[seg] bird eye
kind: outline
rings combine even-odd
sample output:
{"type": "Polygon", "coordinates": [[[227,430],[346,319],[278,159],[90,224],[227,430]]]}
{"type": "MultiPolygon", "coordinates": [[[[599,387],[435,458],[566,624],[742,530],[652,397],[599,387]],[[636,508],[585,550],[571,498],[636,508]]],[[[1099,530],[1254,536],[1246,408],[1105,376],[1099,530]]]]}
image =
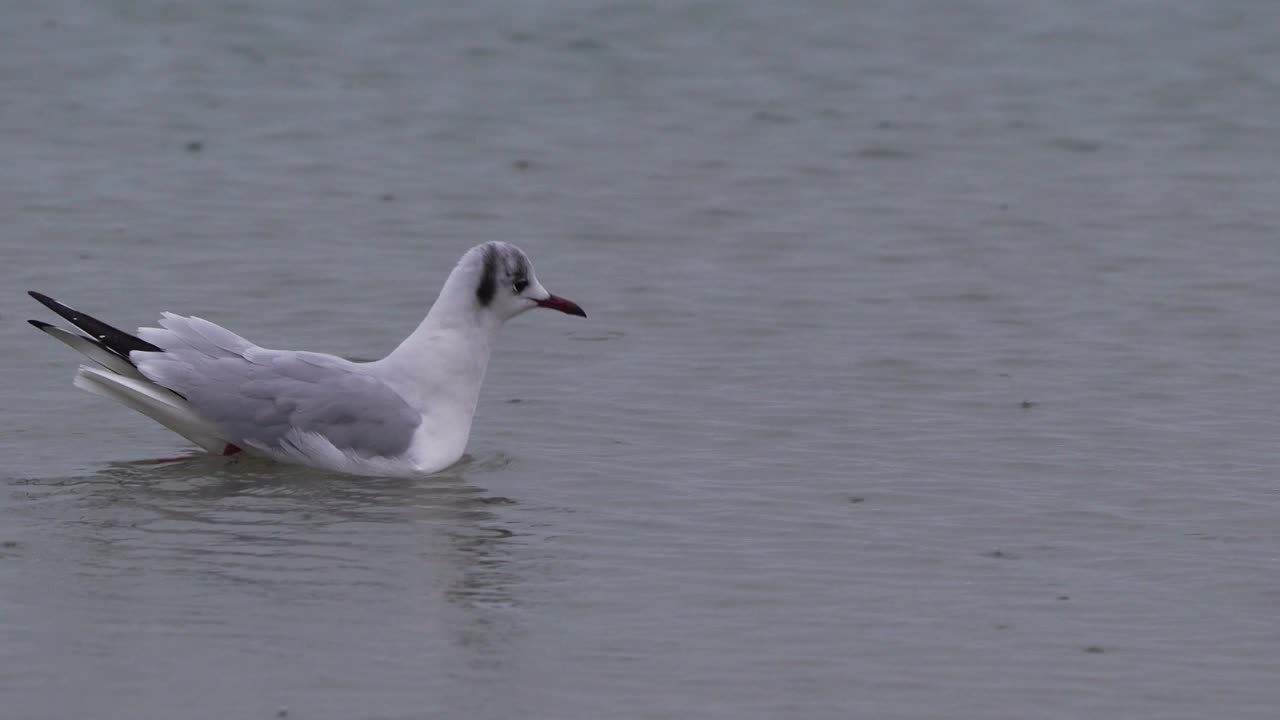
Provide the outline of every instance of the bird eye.
{"type": "Polygon", "coordinates": [[[515,278],[514,283],[513,282],[514,291],[518,294],[522,293],[528,286],[528,279],[522,276],[515,278]]]}

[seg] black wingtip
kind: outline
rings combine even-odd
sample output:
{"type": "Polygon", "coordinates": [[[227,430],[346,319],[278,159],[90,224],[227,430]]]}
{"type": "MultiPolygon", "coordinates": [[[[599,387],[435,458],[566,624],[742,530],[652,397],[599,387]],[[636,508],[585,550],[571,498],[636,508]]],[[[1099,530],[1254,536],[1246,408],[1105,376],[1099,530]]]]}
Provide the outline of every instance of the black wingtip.
{"type": "Polygon", "coordinates": [[[29,319],[27,322],[31,325],[43,331],[47,328],[54,327],[52,324],[33,319],[29,319]]]}
{"type": "Polygon", "coordinates": [[[161,348],[129,334],[36,291],[27,291],[30,296],[99,342],[110,351],[127,360],[130,352],[136,351],[153,352],[162,352],[161,348]]]}
{"type": "Polygon", "coordinates": [[[42,293],[35,291],[28,291],[28,295],[56,313],[66,318],[65,311],[69,311],[74,312],[74,310],[54,299],[42,293]]]}

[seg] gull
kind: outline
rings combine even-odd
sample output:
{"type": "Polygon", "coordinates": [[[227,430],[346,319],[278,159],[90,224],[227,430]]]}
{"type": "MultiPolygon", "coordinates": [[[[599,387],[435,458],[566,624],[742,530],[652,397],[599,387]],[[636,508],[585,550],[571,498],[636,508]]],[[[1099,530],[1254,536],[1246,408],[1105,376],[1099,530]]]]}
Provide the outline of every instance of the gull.
{"type": "Polygon", "coordinates": [[[422,323],[386,357],[372,362],[354,362],[329,354],[263,348],[214,323],[197,317],[163,313],[157,327],[141,327],[135,337],[35,291],[28,294],[85,333],[78,333],[33,319],[32,325],[83,354],[93,363],[79,366],[74,386],[119,402],[155,420],[211,454],[230,455],[243,452],[288,463],[358,475],[419,476],[440,471],[460,460],[468,441],[483,378],[497,332],[505,322],[538,306],[586,318],[578,304],[550,293],[538,282],[527,254],[507,242],[486,242],[467,251],[452,271],[422,323]]]}

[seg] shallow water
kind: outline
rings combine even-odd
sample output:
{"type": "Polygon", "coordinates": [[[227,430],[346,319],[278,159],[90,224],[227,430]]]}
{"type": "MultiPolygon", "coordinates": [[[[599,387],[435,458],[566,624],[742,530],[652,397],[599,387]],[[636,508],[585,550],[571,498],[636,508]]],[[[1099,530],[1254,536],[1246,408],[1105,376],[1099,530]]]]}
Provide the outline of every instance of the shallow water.
{"type": "Polygon", "coordinates": [[[13,8],[0,28],[0,214],[0,337],[9,357],[0,385],[0,702],[12,718],[728,717],[1270,718],[1280,700],[1280,499],[1274,475],[1280,205],[1274,159],[1280,156],[1280,9],[1260,0],[1177,4],[1006,2],[601,3],[423,4],[205,3],[186,8],[122,0],[13,8]],[[528,249],[547,288],[581,302],[590,320],[533,313],[507,327],[491,365],[466,463],[419,481],[354,479],[243,461],[147,462],[185,451],[164,429],[69,386],[76,358],[21,322],[47,315],[21,292],[35,288],[125,327],[151,323],[160,310],[203,315],[263,344],[374,358],[414,327],[460,252],[489,238],[528,249]]]}

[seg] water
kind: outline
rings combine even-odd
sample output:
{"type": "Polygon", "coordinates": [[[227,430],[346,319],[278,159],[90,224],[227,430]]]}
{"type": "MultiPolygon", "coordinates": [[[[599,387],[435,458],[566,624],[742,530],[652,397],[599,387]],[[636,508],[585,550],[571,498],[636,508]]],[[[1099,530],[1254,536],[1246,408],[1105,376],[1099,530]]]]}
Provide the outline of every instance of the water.
{"type": "Polygon", "coordinates": [[[1278,317],[1280,7],[1270,2],[922,2],[490,3],[201,3],[114,2],[29,4],[9,9],[0,28],[1,341],[8,354],[0,389],[0,697],[6,718],[847,718],[1271,718],[1280,699],[1280,496],[1275,483],[1278,317]],[[36,288],[128,328],[152,322],[160,309],[204,315],[264,344],[376,358],[415,326],[457,255],[487,239],[513,240],[530,251],[546,287],[583,303],[590,320],[532,313],[509,326],[492,363],[466,463],[441,477],[417,481],[345,478],[270,466],[146,463],[183,451],[177,439],[144,419],[69,387],[75,357],[21,322],[47,315],[21,292],[36,288]]]}

